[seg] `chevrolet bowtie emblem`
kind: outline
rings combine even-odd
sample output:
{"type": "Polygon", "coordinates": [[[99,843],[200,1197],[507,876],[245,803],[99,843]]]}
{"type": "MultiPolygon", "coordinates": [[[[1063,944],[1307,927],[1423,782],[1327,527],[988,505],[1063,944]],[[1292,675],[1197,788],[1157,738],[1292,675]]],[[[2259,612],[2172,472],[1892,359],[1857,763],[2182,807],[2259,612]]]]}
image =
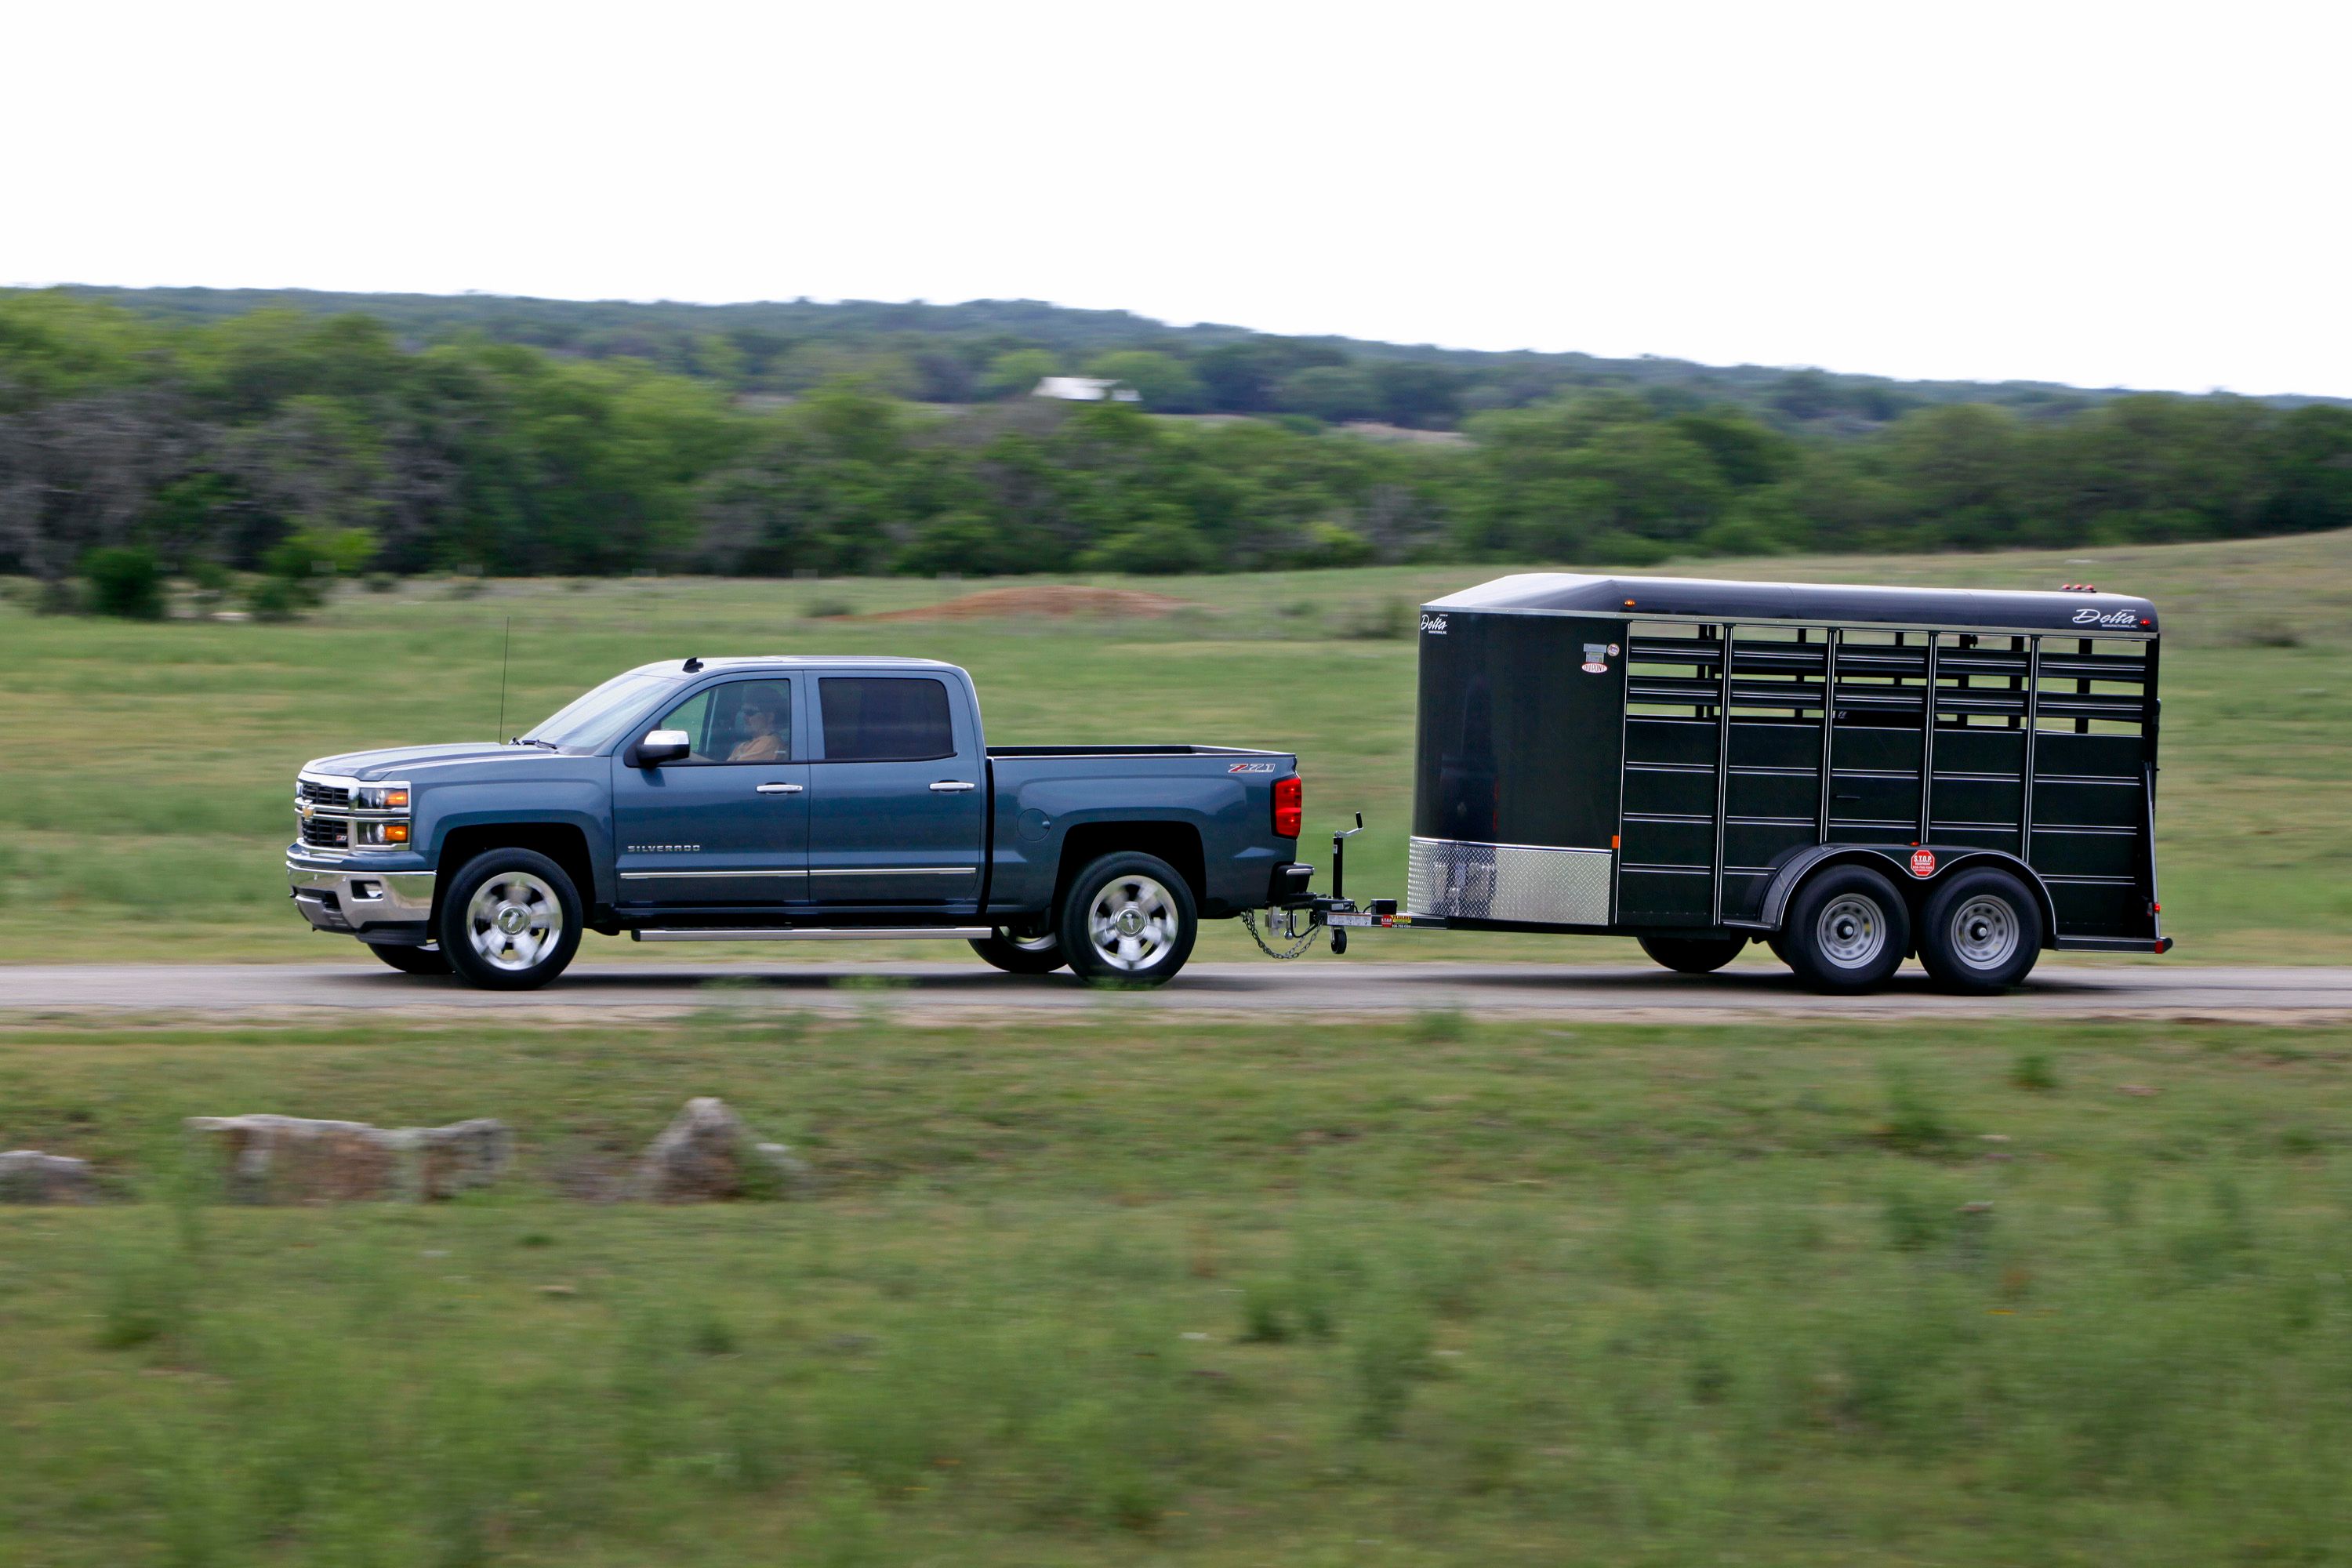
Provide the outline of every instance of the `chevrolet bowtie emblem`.
{"type": "Polygon", "coordinates": [[[308,802],[299,805],[299,813],[303,818],[308,819],[313,816],[314,807],[308,802]]]}

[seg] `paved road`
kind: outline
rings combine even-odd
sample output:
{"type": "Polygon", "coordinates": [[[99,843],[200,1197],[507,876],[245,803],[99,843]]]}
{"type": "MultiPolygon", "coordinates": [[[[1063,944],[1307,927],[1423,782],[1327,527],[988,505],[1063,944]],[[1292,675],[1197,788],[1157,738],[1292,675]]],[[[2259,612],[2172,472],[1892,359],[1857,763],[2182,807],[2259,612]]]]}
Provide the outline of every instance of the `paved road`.
{"type": "Polygon", "coordinates": [[[2352,1019],[2352,968],[2228,968],[2137,963],[2042,965],[2021,993],[1990,1000],[1937,995],[1916,970],[1906,970],[1886,994],[1858,999],[1813,997],[1775,966],[1740,964],[1714,976],[1680,976],[1651,968],[1357,961],[1324,956],[1298,963],[1199,963],[1157,993],[1094,992],[1064,974],[1040,978],[1006,976],[972,963],[582,963],[551,988],[521,994],[478,993],[449,980],[403,977],[373,964],[0,966],[0,1021],[62,1014],[314,1016],[320,1011],[421,1015],[522,1013],[545,1019],[663,1017],[710,1007],[841,1014],[882,1007],[908,1022],[962,1022],[1023,1016],[1151,1013],[1339,1018],[1454,1007],[1479,1016],[1713,1022],[1778,1016],[1901,1017],[2047,1016],[2228,1019],[2264,1023],[2352,1019]]]}

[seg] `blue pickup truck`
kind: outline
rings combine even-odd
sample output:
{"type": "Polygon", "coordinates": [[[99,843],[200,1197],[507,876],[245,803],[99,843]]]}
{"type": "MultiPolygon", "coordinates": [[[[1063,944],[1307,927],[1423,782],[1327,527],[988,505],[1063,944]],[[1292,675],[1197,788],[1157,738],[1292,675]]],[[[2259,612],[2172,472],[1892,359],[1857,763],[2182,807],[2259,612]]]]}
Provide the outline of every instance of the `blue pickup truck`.
{"type": "Polygon", "coordinates": [[[365,751],[312,761],[296,780],[297,834],[285,857],[293,900],[315,929],[353,935],[396,971],[449,973],[490,989],[544,985],[570,964],[585,930],[649,941],[858,938],[961,938],[998,969],[1034,975],[1067,966],[1089,981],[1157,984],[1177,973],[1193,947],[1198,921],[1297,902],[1313,871],[1295,858],[1303,805],[1295,756],[1267,751],[1185,745],[988,747],[971,677],[958,667],[919,658],[775,657],[667,661],[616,675],[512,742],[365,751]]]}

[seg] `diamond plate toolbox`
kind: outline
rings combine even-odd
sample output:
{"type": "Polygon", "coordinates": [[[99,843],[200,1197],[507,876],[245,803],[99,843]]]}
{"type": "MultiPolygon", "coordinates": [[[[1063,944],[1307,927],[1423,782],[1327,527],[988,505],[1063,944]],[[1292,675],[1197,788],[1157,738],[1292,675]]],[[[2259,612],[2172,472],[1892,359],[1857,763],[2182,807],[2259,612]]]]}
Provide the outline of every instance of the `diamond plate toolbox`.
{"type": "Polygon", "coordinates": [[[1592,925],[1608,923],[1613,856],[1610,850],[1496,845],[1412,837],[1410,840],[1406,906],[1410,913],[1447,918],[1592,925]]]}

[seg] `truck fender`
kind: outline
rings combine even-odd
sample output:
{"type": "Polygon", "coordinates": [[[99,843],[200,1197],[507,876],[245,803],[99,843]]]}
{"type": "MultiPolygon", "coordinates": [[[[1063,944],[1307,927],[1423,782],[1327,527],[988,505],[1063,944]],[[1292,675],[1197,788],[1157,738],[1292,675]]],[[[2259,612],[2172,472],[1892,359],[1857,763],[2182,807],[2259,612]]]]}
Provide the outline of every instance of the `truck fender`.
{"type": "Polygon", "coordinates": [[[519,807],[503,805],[450,811],[436,816],[426,850],[437,870],[452,875],[457,867],[447,864],[446,847],[451,837],[483,828],[565,827],[576,830],[584,842],[591,883],[578,889],[583,905],[610,905],[618,889],[612,852],[611,818],[593,812],[543,807],[519,807]]]}
{"type": "Polygon", "coordinates": [[[1762,900],[1759,923],[1774,932],[1783,928],[1788,906],[1800,887],[1813,874],[1834,865],[1862,863],[1885,871],[1916,908],[1926,890],[1958,870],[1993,865],[2017,878],[2033,894],[2042,918],[2045,947],[2054,945],[2057,921],[2053,899],[2041,876],[2016,854],[1976,846],[1832,844],[1815,846],[1797,852],[1780,866],[1762,900]],[[1935,855],[1935,869],[1924,879],[1911,869],[1911,858],[1921,848],[1935,855]]]}

